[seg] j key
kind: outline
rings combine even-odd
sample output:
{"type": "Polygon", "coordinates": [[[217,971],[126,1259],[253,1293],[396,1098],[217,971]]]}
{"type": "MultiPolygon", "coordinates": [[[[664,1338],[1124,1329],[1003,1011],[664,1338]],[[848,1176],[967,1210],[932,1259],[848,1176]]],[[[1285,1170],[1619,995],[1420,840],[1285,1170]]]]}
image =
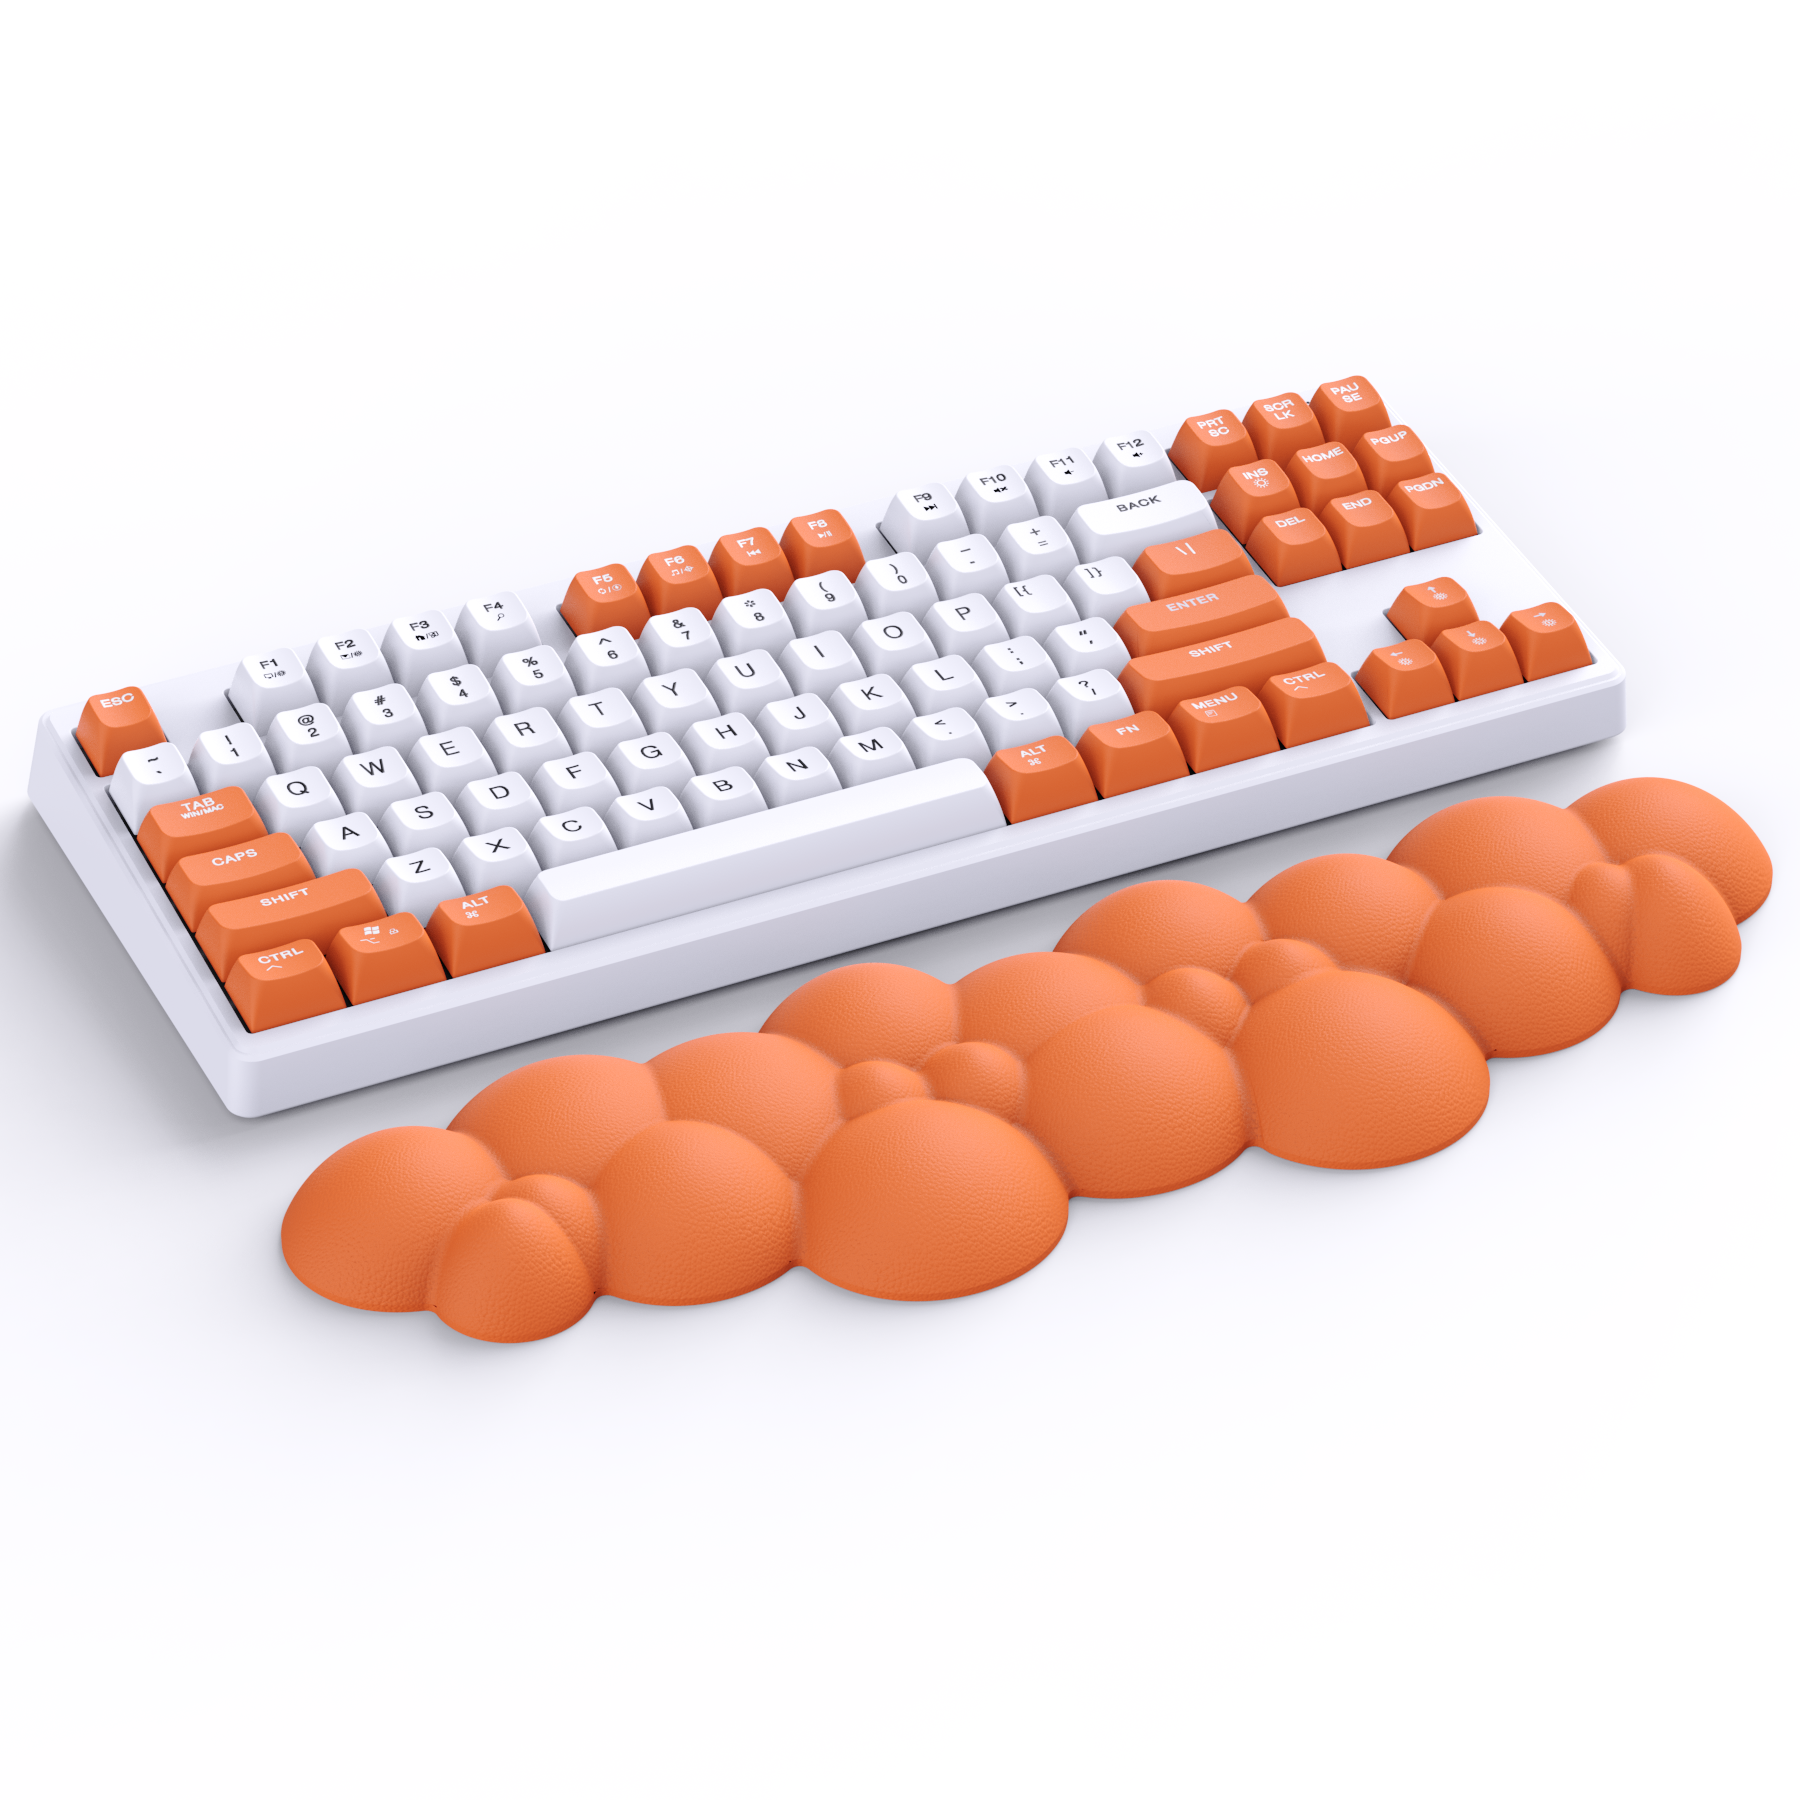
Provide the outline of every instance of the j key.
{"type": "Polygon", "coordinates": [[[527,830],[546,810],[525,776],[504,773],[471,781],[455,798],[456,808],[472,836],[509,827],[527,830]]]}
{"type": "Polygon", "coordinates": [[[756,767],[770,752],[770,748],[745,713],[734,712],[690,726],[681,739],[682,748],[697,775],[707,775],[724,769],[756,767]]]}
{"type": "Polygon", "coordinates": [[[604,815],[608,830],[621,849],[628,849],[690,832],[693,828],[675,793],[667,787],[658,787],[622,796],[608,807],[604,815]]]}
{"type": "Polygon", "coordinates": [[[1193,483],[1180,480],[1139,492],[1124,494],[1078,508],[1069,521],[1070,536],[1083,562],[1091,563],[1112,555],[1131,561],[1152,545],[1216,528],[1213,513],[1193,483]]]}
{"type": "Polygon", "coordinates": [[[601,756],[590,751],[572,753],[546,761],[530,776],[532,788],[546,815],[555,815],[588,806],[597,813],[618,797],[619,789],[601,756]]]}
{"type": "Polygon", "coordinates": [[[1513,648],[1526,682],[1590,665],[1593,658],[1579,627],[1564,607],[1553,606],[1515,611],[1502,624],[1501,630],[1513,648]]]}
{"type": "Polygon", "coordinates": [[[408,912],[339,931],[325,953],[345,996],[353,1006],[445,980],[445,971],[421,922],[408,912]]]}
{"type": "MultiPolygon", "coordinates": [[[[715,703],[715,713],[754,713],[773,700],[790,697],[793,691],[791,684],[768,649],[758,649],[722,658],[706,673],[705,683],[715,703]]],[[[659,728],[676,729],[659,721],[659,728]]]]}
{"type": "Polygon", "coordinates": [[[917,767],[933,766],[959,759],[971,760],[978,768],[985,767],[992,753],[971,712],[958,706],[914,719],[902,731],[902,741],[917,767]]]}
{"type": "Polygon", "coordinates": [[[458,977],[544,953],[544,947],[519,894],[509,886],[498,886],[441,904],[428,923],[427,932],[449,976],[458,977]]]}
{"type": "Polygon", "coordinates": [[[1009,694],[1026,688],[1045,693],[1058,677],[1058,671],[1042,644],[1032,637],[1019,636],[999,644],[986,646],[976,653],[973,664],[977,677],[990,694],[1009,694]]]}
{"type": "Polygon", "coordinates": [[[1078,622],[1079,614],[1060,580],[1049,574],[1003,584],[993,598],[995,610],[1012,635],[1041,639],[1058,626],[1078,622]]]}
{"type": "Polygon", "coordinates": [[[615,563],[575,574],[559,610],[572,633],[578,636],[618,626],[633,634],[641,630],[649,615],[647,601],[624,565],[615,563]]]}
{"type": "Polygon", "coordinates": [[[869,560],[856,578],[857,589],[863,600],[867,619],[874,620],[903,614],[920,615],[940,597],[918,556],[910,552],[869,560]]]}
{"type": "MultiPolygon", "coordinates": [[[[378,818],[378,827],[397,857],[416,857],[434,848],[446,856],[466,834],[467,829],[448,796],[439,790],[425,793],[411,799],[392,803],[378,818]]],[[[429,917],[428,909],[420,917],[429,917]]]]}
{"type": "Polygon", "coordinates": [[[918,617],[902,612],[870,619],[857,628],[851,639],[851,648],[868,673],[900,676],[915,663],[931,659],[937,652],[918,617]]]}
{"type": "Polygon", "coordinates": [[[196,935],[198,947],[221,980],[237,958],[305,939],[324,948],[342,927],[369,922],[385,914],[373,887],[363,872],[354,869],[314,878],[272,892],[214,903],[201,919],[196,935]]]}
{"type": "Polygon", "coordinates": [[[811,636],[798,638],[782,648],[778,661],[796,696],[804,694],[826,695],[845,681],[865,672],[842,632],[831,630],[811,636]]]}
{"type": "Polygon", "coordinates": [[[993,545],[984,536],[972,535],[941,542],[933,547],[926,559],[926,567],[936,589],[944,601],[976,594],[990,598],[1006,580],[1006,569],[993,545]]]}
{"type": "Polygon", "coordinates": [[[1245,425],[1259,459],[1271,459],[1284,468],[1298,451],[1326,441],[1323,428],[1309,406],[1297,393],[1290,392],[1252,402],[1245,415],[1245,425]]]}
{"type": "Polygon", "coordinates": [[[697,611],[709,619],[723,596],[718,579],[695,545],[685,545],[647,557],[636,578],[653,616],[688,609],[697,611]]]}
{"type": "Polygon", "coordinates": [[[1112,555],[1078,565],[1063,582],[1082,618],[1114,624],[1127,608],[1148,598],[1143,581],[1122,556],[1112,555]]]}
{"type": "Polygon", "coordinates": [[[638,641],[650,674],[665,674],[681,668],[703,672],[714,664],[724,652],[708,617],[697,608],[688,606],[655,616],[649,621],[638,641]]]}
{"type": "Polygon", "coordinates": [[[1083,451],[1072,448],[1066,451],[1038,456],[1026,471],[1027,484],[1038,504],[1039,515],[1053,518],[1066,526],[1079,506],[1106,498],[1106,486],[1092,459],[1083,451]]]}
{"type": "Polygon", "coordinates": [[[1064,677],[1052,685],[1047,695],[1060,735],[1079,746],[1084,733],[1091,727],[1131,716],[1134,710],[1129,698],[1115,675],[1103,669],[1096,669],[1087,673],[1064,677]]]}
{"type": "Polygon", "coordinates": [[[315,701],[319,698],[300,660],[291,651],[274,650],[246,657],[234,670],[227,696],[243,721],[259,732],[265,732],[278,713],[315,701]]]}
{"type": "Polygon", "coordinates": [[[624,797],[662,787],[676,789],[695,773],[677,741],[667,732],[655,732],[645,737],[618,745],[607,757],[607,769],[624,797]]]}
{"type": "Polygon", "coordinates": [[[995,541],[1008,527],[1038,517],[1038,506],[1022,476],[1014,468],[1002,466],[984,470],[970,471],[959,485],[956,498],[971,531],[995,541]]]}
{"type": "Polygon", "coordinates": [[[456,622],[456,634],[464,647],[466,658],[485,674],[491,673],[502,656],[512,651],[529,649],[539,641],[538,629],[524,605],[512,593],[501,593],[467,603],[456,622]]]}
{"type": "Polygon", "coordinates": [[[522,830],[510,825],[501,828],[485,830],[464,839],[451,854],[451,864],[466,893],[477,893],[500,886],[510,887],[523,894],[540,870],[522,830]]]}
{"type": "Polygon", "coordinates": [[[400,752],[392,746],[382,746],[370,751],[348,755],[332,770],[329,778],[334,791],[348,813],[366,812],[377,817],[392,802],[417,796],[421,791],[420,783],[400,752]]]}
{"type": "Polygon", "coordinates": [[[1098,797],[1084,762],[1073,745],[1059,735],[1048,734],[1040,740],[998,751],[985,771],[1008,821],[1016,824],[1095,801],[1098,797]]]}
{"type": "Polygon", "coordinates": [[[620,743],[646,734],[646,727],[625,692],[613,687],[579,696],[565,704],[558,716],[558,722],[572,749],[591,752],[604,756],[620,743]]]}
{"type": "Polygon", "coordinates": [[[460,666],[468,659],[447,615],[439,611],[427,611],[393,620],[385,631],[380,648],[392,681],[414,692],[430,673],[460,666]]]}
{"type": "Polygon", "coordinates": [[[1366,432],[1351,442],[1351,452],[1363,470],[1368,488],[1386,498],[1398,481],[1415,479],[1432,473],[1431,459],[1423,444],[1409,426],[1390,426],[1366,432]]]}
{"type": "Polygon", "coordinates": [[[1134,568],[1150,600],[1170,599],[1255,573],[1246,551],[1228,531],[1219,529],[1147,548],[1137,559],[1134,568]]]}
{"type": "Polygon", "coordinates": [[[1157,439],[1148,433],[1109,438],[1098,447],[1093,460],[1109,497],[1129,495],[1176,482],[1180,477],[1157,439]]]}
{"type": "Polygon", "coordinates": [[[770,754],[811,746],[826,749],[840,736],[842,729],[824,697],[810,694],[770,703],[756,715],[755,728],[770,754]]]}
{"type": "Polygon", "coordinates": [[[466,726],[451,731],[427,735],[417,741],[407,755],[408,765],[423,792],[458,792],[469,780],[499,772],[476,733],[466,726]]]}
{"type": "Polygon", "coordinates": [[[278,772],[309,766],[333,768],[351,751],[351,746],[332,709],[326,705],[317,703],[275,715],[265,734],[265,742],[278,772]]]}
{"type": "Polygon", "coordinates": [[[189,854],[178,860],[167,879],[166,892],[190,932],[195,930],[208,909],[219,902],[262,893],[312,877],[313,872],[293,838],[285,834],[263,834],[248,841],[189,854]]]}
{"type": "Polygon", "coordinates": [[[637,640],[622,628],[614,627],[577,637],[572,644],[566,660],[567,668],[578,694],[590,694],[614,688],[630,693],[651,671],[637,640]]]}
{"type": "Polygon", "coordinates": [[[821,573],[830,568],[839,569],[854,579],[864,563],[858,540],[842,514],[833,509],[822,509],[814,513],[794,517],[784,530],[780,546],[796,578],[821,573]]]}
{"type": "Polygon", "coordinates": [[[107,785],[113,802],[134,837],[154,805],[195,798],[199,790],[185,761],[172,744],[165,743],[127,751],[120,756],[107,785]]]}
{"type": "Polygon", "coordinates": [[[142,690],[129,687],[89,697],[73,734],[97,775],[105,778],[114,772],[119,757],[129,749],[146,748],[165,741],[165,733],[142,690]]]}
{"type": "Polygon", "coordinates": [[[742,766],[729,766],[707,773],[699,773],[682,788],[679,799],[697,830],[767,809],[767,802],[752,775],[742,766]]]}
{"type": "Polygon", "coordinates": [[[225,975],[226,992],[248,1031],[255,1033],[343,1009],[346,1001],[327,959],[316,944],[302,940],[239,958],[225,975]]]}
{"type": "Polygon", "coordinates": [[[838,791],[842,786],[826,752],[814,747],[770,756],[752,774],[769,807],[774,808],[838,791]]]}
{"type": "Polygon", "coordinates": [[[137,832],[139,844],[160,881],[166,882],[177,863],[184,857],[236,845],[263,835],[263,826],[247,795],[235,786],[188,798],[160,803],[149,809],[137,832]]]}
{"type": "Polygon", "coordinates": [[[1321,384],[1309,403],[1328,438],[1347,445],[1368,431],[1382,429],[1390,423],[1388,412],[1378,392],[1362,377],[1352,376],[1339,381],[1321,384]]]}
{"type": "Polygon", "coordinates": [[[425,723],[410,694],[402,687],[391,685],[354,693],[340,713],[340,721],[353,751],[363,751],[383,745],[392,745],[404,752],[425,732],[425,723]]]}
{"type": "Polygon", "coordinates": [[[841,571],[831,570],[817,576],[799,578],[791,586],[782,605],[797,637],[807,637],[829,630],[837,630],[847,635],[868,617],[859,589],[841,571]]]}
{"type": "Polygon", "coordinates": [[[394,677],[372,634],[359,628],[317,640],[308,655],[307,672],[320,700],[335,711],[341,711],[354,693],[392,682],[394,677]]]}
{"type": "Polygon", "coordinates": [[[651,733],[662,732],[677,736],[698,720],[718,716],[722,709],[706,679],[696,670],[684,668],[652,676],[640,685],[633,697],[633,705],[651,733]]]}
{"type": "Polygon", "coordinates": [[[1060,580],[1073,570],[1078,559],[1071,539],[1060,521],[1046,514],[1007,526],[994,541],[1010,581],[1027,581],[1039,576],[1049,576],[1060,580]]]}
{"type": "Polygon", "coordinates": [[[301,850],[315,874],[322,876],[356,868],[372,881],[390,855],[390,848],[370,816],[364,812],[353,812],[336,819],[317,822],[309,828],[301,844],[301,850]]]}
{"type": "Polygon", "coordinates": [[[916,665],[902,677],[902,688],[915,708],[915,716],[922,716],[958,707],[973,715],[988,695],[968,659],[959,655],[951,655],[916,665]]]}
{"type": "Polygon", "coordinates": [[[1144,602],[1125,611],[1119,622],[1119,635],[1132,656],[1142,656],[1195,643],[1213,641],[1230,632],[1288,617],[1288,608],[1268,582],[1258,575],[1250,575],[1174,599],[1144,602]]]}
{"type": "Polygon", "coordinates": [[[725,655],[741,655],[758,649],[774,653],[795,636],[794,627],[774,593],[767,589],[757,589],[740,595],[728,596],[714,613],[711,624],[725,655]]]}
{"type": "Polygon", "coordinates": [[[963,598],[942,600],[929,609],[923,622],[927,633],[940,656],[971,658],[985,644],[1003,642],[1011,635],[993,605],[978,593],[963,598]]]}
{"type": "Polygon", "coordinates": [[[1193,416],[1183,422],[1169,456],[1179,473],[1203,491],[1213,491],[1228,469],[1255,459],[1257,452],[1240,419],[1227,409],[1193,416]]]}
{"type": "Polygon", "coordinates": [[[258,813],[270,834],[286,833],[298,840],[315,821],[341,816],[346,811],[323,771],[315,766],[278,773],[266,779],[252,798],[258,813]]]}
{"type": "Polygon", "coordinates": [[[1324,657],[1312,630],[1301,620],[1286,618],[1233,633],[1223,639],[1132,659],[1120,678],[1137,711],[1151,711],[1167,716],[1184,699],[1239,684],[1257,693],[1271,677],[1320,663],[1324,657]]]}
{"type": "Polygon", "coordinates": [[[1056,733],[1057,721],[1053,710],[1043,694],[1030,688],[993,696],[983,702],[974,717],[984,737],[996,753],[1056,733]]]}
{"type": "Polygon", "coordinates": [[[527,840],[540,869],[558,867],[596,855],[607,853],[616,848],[599,812],[590,804],[560,813],[546,815],[531,827],[527,840]]]}
{"type": "Polygon", "coordinates": [[[410,915],[425,925],[443,901],[459,899],[465,891],[451,864],[446,847],[433,845],[395,856],[382,865],[373,879],[379,901],[389,916],[410,915]]]}
{"type": "Polygon", "coordinates": [[[418,704],[428,732],[443,732],[461,727],[478,732],[505,711],[482,669],[471,663],[428,675],[418,693],[418,704]]]}
{"type": "Polygon", "coordinates": [[[530,778],[549,759],[569,756],[572,747],[549,711],[539,705],[493,720],[482,733],[482,742],[498,772],[511,772],[530,778]]]}
{"type": "Polygon", "coordinates": [[[576,689],[560,658],[548,645],[539,644],[525,650],[509,652],[499,660],[492,677],[494,690],[506,714],[517,713],[532,707],[542,707],[553,712],[575,695],[576,689]]]}
{"type": "Polygon", "coordinates": [[[795,574],[773,533],[765,528],[755,527],[742,532],[722,536],[716,543],[709,562],[723,598],[766,589],[784,595],[795,579],[795,574]]]}
{"type": "Polygon", "coordinates": [[[924,559],[939,542],[967,537],[971,528],[951,491],[943,485],[927,483],[895,494],[889,503],[881,524],[882,535],[893,551],[911,553],[924,559]]]}
{"type": "Polygon", "coordinates": [[[187,760],[202,791],[231,786],[239,787],[247,794],[253,794],[265,779],[276,771],[259,732],[247,725],[239,724],[201,732],[187,760]]]}
{"type": "Polygon", "coordinates": [[[1115,628],[1103,619],[1088,619],[1075,624],[1057,627],[1044,641],[1046,650],[1059,675],[1066,677],[1104,670],[1116,676],[1129,660],[1130,652],[1115,628]]]}
{"type": "Polygon", "coordinates": [[[899,731],[892,726],[881,726],[872,731],[846,734],[830,751],[831,764],[842,786],[855,787],[910,770],[916,765],[899,731]]]}
{"type": "Polygon", "coordinates": [[[914,716],[914,708],[898,679],[891,675],[867,675],[841,685],[828,698],[828,703],[843,732],[847,734],[872,731],[887,724],[900,729],[914,716]]]}

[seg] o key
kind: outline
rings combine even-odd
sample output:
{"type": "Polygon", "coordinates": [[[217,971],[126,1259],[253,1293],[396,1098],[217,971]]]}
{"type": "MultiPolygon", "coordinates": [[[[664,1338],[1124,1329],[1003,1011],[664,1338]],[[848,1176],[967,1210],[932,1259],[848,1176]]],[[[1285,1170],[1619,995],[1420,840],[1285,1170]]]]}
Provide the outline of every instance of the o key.
{"type": "Polygon", "coordinates": [[[576,637],[621,625],[635,637],[649,618],[649,605],[624,565],[615,563],[575,574],[559,610],[576,637]]]}
{"type": "Polygon", "coordinates": [[[1341,667],[1329,662],[1321,662],[1309,668],[1277,675],[1265,684],[1260,696],[1283,746],[1291,747],[1368,727],[1371,722],[1356,684],[1341,667]]]}
{"type": "Polygon", "coordinates": [[[238,958],[305,938],[323,947],[344,927],[383,918],[385,911],[367,877],[358,869],[348,869],[271,892],[217,903],[202,917],[196,936],[197,944],[221,980],[238,958]]]}
{"type": "Polygon", "coordinates": [[[324,953],[351,1006],[445,980],[445,972],[422,923],[410,912],[344,928],[333,937],[324,953]]]}
{"type": "Polygon", "coordinates": [[[1275,752],[1280,748],[1275,729],[1261,701],[1247,688],[1231,688],[1222,692],[1181,702],[1170,716],[1170,724],[1177,741],[1192,770],[1197,773],[1275,752]]]}
{"type": "Polygon", "coordinates": [[[1132,568],[1152,600],[1161,600],[1196,591],[1253,574],[1252,566],[1241,545],[1226,530],[1218,529],[1145,549],[1132,568]]]}
{"type": "Polygon", "coordinates": [[[815,513],[797,517],[790,521],[782,536],[780,546],[797,578],[818,575],[834,568],[854,581],[861,571],[864,560],[857,537],[841,513],[833,509],[823,509],[815,513]]]}
{"type": "Polygon", "coordinates": [[[787,557],[771,532],[760,526],[723,536],[716,543],[709,563],[723,595],[729,597],[766,587],[780,599],[785,597],[795,578],[787,557]]]}
{"type": "Polygon", "coordinates": [[[500,886],[439,903],[428,925],[429,937],[450,976],[456,977],[545,953],[545,947],[525,903],[511,886],[500,886]]]}
{"type": "Polygon", "coordinates": [[[1251,534],[1247,549],[1275,585],[1286,586],[1338,571],[1342,566],[1330,534],[1312,511],[1303,508],[1290,513],[1271,514],[1258,521],[1251,534]]]}
{"type": "Polygon", "coordinates": [[[1404,528],[1389,502],[1376,492],[1366,491],[1332,500],[1327,504],[1322,517],[1346,569],[1408,553],[1409,547],[1404,528]]]}
{"type": "Polygon", "coordinates": [[[292,837],[288,833],[262,834],[255,839],[184,856],[174,865],[165,883],[167,893],[190,932],[195,931],[209,909],[221,902],[269,892],[279,887],[309,880],[314,872],[292,837]]]}
{"type": "Polygon", "coordinates": [[[694,545],[685,545],[647,557],[636,579],[652,614],[665,614],[693,605],[709,620],[723,596],[713,571],[694,545]]]}
{"type": "Polygon", "coordinates": [[[1357,674],[1358,683],[1387,718],[1396,719],[1452,703],[1454,698],[1444,667],[1426,643],[1415,639],[1396,645],[1381,646],[1370,652],[1357,674]]]}
{"type": "Polygon", "coordinates": [[[1000,751],[990,760],[985,771],[1009,823],[1018,823],[1094,801],[1098,798],[1091,775],[1074,745],[1059,735],[1000,751]]]}
{"type": "Polygon", "coordinates": [[[1345,444],[1351,444],[1364,433],[1385,428],[1390,422],[1388,411],[1378,392],[1363,377],[1354,376],[1321,385],[1309,404],[1330,438],[1345,444]]]}
{"type": "Polygon", "coordinates": [[[327,962],[315,943],[303,939],[238,958],[225,978],[226,991],[249,1032],[257,1032],[344,1008],[345,1000],[327,962]]]}
{"type": "Polygon", "coordinates": [[[104,777],[112,776],[120,757],[130,750],[152,747],[165,741],[164,731],[141,689],[127,688],[92,696],[86,701],[73,735],[97,775],[104,777]]]}
{"type": "Polygon", "coordinates": [[[1440,579],[1432,582],[1415,584],[1403,588],[1386,615],[1392,625],[1405,638],[1431,643],[1446,629],[1476,622],[1477,612],[1474,603],[1460,583],[1450,579],[1440,579]]]}
{"type": "Polygon", "coordinates": [[[1155,713],[1139,713],[1127,718],[1096,724],[1086,730],[1077,748],[1101,797],[1108,797],[1187,776],[1189,769],[1181,748],[1167,720],[1155,713]]]}
{"type": "Polygon", "coordinates": [[[1506,635],[1484,620],[1472,624],[1443,631],[1431,646],[1444,667],[1458,702],[1522,683],[1523,678],[1515,652],[1506,635]]]}
{"type": "Polygon", "coordinates": [[[261,819],[241,788],[229,787],[193,798],[165,802],[151,808],[138,831],[138,842],[161,882],[167,883],[176,863],[184,857],[247,842],[267,834],[261,819]]]}
{"type": "Polygon", "coordinates": [[[1477,534],[1477,528],[1466,499],[1446,475],[1434,474],[1395,482],[1388,496],[1414,550],[1429,548],[1477,534]]]}
{"type": "Polygon", "coordinates": [[[1256,459],[1258,452],[1243,424],[1232,411],[1222,410],[1211,414],[1194,416],[1184,421],[1169,452],[1170,461],[1183,477],[1205,492],[1215,489],[1227,470],[1256,459]]]}
{"type": "Polygon", "coordinates": [[[1526,682],[1590,665],[1593,658],[1579,627],[1565,609],[1555,606],[1514,612],[1500,627],[1513,648],[1526,682]]]}

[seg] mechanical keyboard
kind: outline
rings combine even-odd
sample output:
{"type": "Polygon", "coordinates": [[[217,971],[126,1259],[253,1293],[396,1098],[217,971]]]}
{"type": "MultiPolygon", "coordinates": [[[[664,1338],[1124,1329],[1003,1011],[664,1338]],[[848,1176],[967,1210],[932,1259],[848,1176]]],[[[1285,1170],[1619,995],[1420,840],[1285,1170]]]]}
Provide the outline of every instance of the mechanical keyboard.
{"type": "Polygon", "coordinates": [[[255,646],[235,667],[109,690],[41,718],[30,777],[31,798],[228,1109],[255,1116],[1601,739],[1623,729],[1624,671],[1364,377],[1187,417],[1171,442],[1143,433],[901,489],[858,519],[827,509],[644,557],[368,629],[337,620],[304,648],[255,646]]]}

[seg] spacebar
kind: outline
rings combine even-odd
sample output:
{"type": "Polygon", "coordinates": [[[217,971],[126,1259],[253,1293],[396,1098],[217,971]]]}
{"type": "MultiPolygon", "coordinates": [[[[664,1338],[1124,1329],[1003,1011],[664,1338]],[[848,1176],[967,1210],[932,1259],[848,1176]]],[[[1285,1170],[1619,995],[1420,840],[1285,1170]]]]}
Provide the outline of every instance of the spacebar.
{"type": "Polygon", "coordinates": [[[555,949],[1006,826],[995,792],[974,761],[956,759],[544,871],[531,884],[524,897],[547,947],[555,949]]]}

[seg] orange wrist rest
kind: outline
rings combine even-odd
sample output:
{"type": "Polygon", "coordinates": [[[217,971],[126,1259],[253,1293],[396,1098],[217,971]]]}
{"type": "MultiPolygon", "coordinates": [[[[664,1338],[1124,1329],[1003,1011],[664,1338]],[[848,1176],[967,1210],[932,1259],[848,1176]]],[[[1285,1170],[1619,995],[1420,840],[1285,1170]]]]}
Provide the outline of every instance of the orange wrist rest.
{"type": "Polygon", "coordinates": [[[1736,924],[1760,907],[1773,879],[1767,851],[1724,803],[1682,782],[1642,778],[1604,786],[1564,809],[1522,798],[1472,799],[1439,812],[1411,831],[1387,859],[1337,854],[1299,862],[1241,902],[1200,884],[1154,880],[1117,891],[1079,916],[1055,950],[1002,958],[951,984],[894,964],[850,965],[809,980],[776,1009],[761,1031],[696,1038],[642,1064],[601,1056],[562,1056],[517,1069],[478,1093],[447,1128],[400,1127],[361,1137],[320,1164],[289,1205],[282,1250],[298,1279],[329,1299],[370,1310],[433,1310],[460,1333],[500,1342],[540,1338],[572,1326],[601,1294],[668,1306],[715,1301],[764,1285],[797,1263],[854,1292],[913,1301],[969,1294],[1019,1277],[1056,1246],[1071,1197],[1148,1195],[1203,1180],[1253,1144],[1289,1160],[1339,1169],[1387,1166],[1427,1156],[1468,1132],[1487,1104],[1487,1057],[1539,1055],[1582,1041],[1610,1019],[1626,986],[1666,995],[1699,992],[1729,979],[1741,954],[1736,924]]]}

